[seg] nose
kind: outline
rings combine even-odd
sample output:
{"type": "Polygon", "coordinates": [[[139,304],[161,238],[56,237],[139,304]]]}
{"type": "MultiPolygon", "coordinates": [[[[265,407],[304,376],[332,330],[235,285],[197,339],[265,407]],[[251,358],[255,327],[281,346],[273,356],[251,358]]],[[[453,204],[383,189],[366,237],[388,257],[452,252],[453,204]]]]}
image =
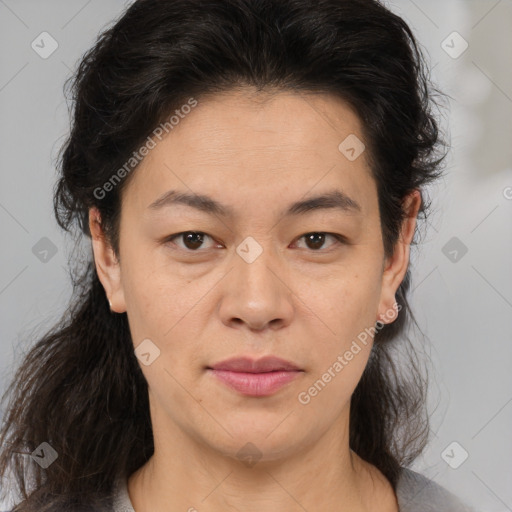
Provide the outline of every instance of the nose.
{"type": "Polygon", "coordinates": [[[293,293],[287,281],[286,269],[278,263],[278,259],[272,256],[272,250],[267,248],[253,261],[244,259],[237,254],[234,257],[233,267],[224,281],[224,286],[220,310],[221,319],[225,325],[236,328],[240,328],[244,326],[251,331],[261,331],[267,329],[275,330],[280,329],[290,324],[294,312],[293,303],[293,293]]]}

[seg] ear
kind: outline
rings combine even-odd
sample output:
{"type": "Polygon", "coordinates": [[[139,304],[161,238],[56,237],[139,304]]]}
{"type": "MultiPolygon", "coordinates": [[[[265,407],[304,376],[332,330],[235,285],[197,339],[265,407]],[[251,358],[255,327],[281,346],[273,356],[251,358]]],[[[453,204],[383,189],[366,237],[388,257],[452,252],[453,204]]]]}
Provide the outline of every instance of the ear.
{"type": "Polygon", "coordinates": [[[121,278],[121,271],[119,263],[111,246],[106,237],[101,224],[101,216],[99,210],[94,207],[89,209],[89,227],[91,235],[96,271],[105,291],[107,298],[112,302],[111,311],[118,313],[122,313],[126,311],[125,301],[121,278]]]}
{"type": "Polygon", "coordinates": [[[399,238],[396,243],[393,254],[385,259],[382,278],[381,297],[378,310],[378,316],[377,320],[383,323],[390,323],[394,321],[398,313],[396,305],[396,293],[405,276],[409,262],[410,250],[410,245],[415,231],[417,214],[421,205],[421,195],[419,190],[415,189],[414,191],[405,197],[402,203],[402,207],[406,213],[406,217],[403,222],[399,238]]]}

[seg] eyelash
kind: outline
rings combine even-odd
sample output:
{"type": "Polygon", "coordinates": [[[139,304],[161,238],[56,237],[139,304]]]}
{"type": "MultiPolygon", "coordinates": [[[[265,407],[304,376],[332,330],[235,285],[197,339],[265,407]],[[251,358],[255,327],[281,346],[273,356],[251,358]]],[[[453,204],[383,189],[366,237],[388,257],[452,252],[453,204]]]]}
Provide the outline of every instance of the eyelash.
{"type": "MultiPolygon", "coordinates": [[[[296,239],[299,240],[308,235],[315,234],[321,234],[330,236],[336,239],[338,244],[345,245],[349,244],[345,236],[334,233],[324,232],[319,231],[317,232],[313,231],[312,232],[305,233],[296,239]]],[[[178,245],[173,242],[173,240],[182,236],[186,234],[192,233],[196,234],[205,235],[213,240],[213,237],[212,237],[206,233],[199,231],[185,231],[171,235],[164,240],[165,243],[170,243],[175,246],[178,245]]],[[[201,249],[193,250],[177,246],[179,250],[180,249],[186,252],[193,253],[197,253],[202,252],[201,249]]],[[[319,250],[310,249],[310,252],[315,253],[329,252],[329,248],[328,250],[317,249],[319,250]]],[[[202,250],[204,251],[208,249],[202,250]]]]}

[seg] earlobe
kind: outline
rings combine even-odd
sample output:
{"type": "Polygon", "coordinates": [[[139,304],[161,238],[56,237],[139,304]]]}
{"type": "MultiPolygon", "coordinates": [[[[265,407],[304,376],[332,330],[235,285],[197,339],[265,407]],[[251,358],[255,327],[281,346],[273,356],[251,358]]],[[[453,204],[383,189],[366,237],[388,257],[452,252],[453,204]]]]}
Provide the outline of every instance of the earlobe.
{"type": "Polygon", "coordinates": [[[421,204],[421,195],[419,190],[415,190],[405,198],[403,202],[403,207],[406,212],[406,217],[403,222],[400,236],[396,244],[392,255],[385,260],[384,268],[382,278],[381,298],[378,311],[378,316],[377,320],[383,323],[391,323],[395,320],[398,313],[396,302],[396,293],[405,276],[409,265],[410,249],[410,245],[414,235],[417,215],[421,204]]]}
{"type": "Polygon", "coordinates": [[[101,215],[97,208],[94,207],[89,209],[89,227],[91,235],[93,253],[96,270],[99,278],[102,284],[112,312],[122,313],[126,311],[124,296],[122,285],[120,266],[114,251],[106,237],[101,224],[101,215]]]}

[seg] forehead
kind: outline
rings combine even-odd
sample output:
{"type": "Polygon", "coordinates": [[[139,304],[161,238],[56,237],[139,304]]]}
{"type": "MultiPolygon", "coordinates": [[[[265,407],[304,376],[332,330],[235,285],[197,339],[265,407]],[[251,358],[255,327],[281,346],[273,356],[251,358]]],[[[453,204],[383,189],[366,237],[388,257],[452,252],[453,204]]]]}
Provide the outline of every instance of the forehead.
{"type": "Polygon", "coordinates": [[[340,189],[359,203],[364,213],[370,213],[375,188],[364,151],[356,160],[349,160],[339,147],[348,136],[363,140],[362,125],[356,113],[343,101],[333,95],[289,92],[258,92],[242,89],[197,99],[197,105],[187,114],[182,114],[177,124],[160,140],[154,138],[156,145],[142,161],[124,192],[130,207],[144,213],[155,200],[169,190],[202,194],[223,198],[226,203],[248,210],[254,198],[260,205],[288,202],[325,190],[340,189]]]}

